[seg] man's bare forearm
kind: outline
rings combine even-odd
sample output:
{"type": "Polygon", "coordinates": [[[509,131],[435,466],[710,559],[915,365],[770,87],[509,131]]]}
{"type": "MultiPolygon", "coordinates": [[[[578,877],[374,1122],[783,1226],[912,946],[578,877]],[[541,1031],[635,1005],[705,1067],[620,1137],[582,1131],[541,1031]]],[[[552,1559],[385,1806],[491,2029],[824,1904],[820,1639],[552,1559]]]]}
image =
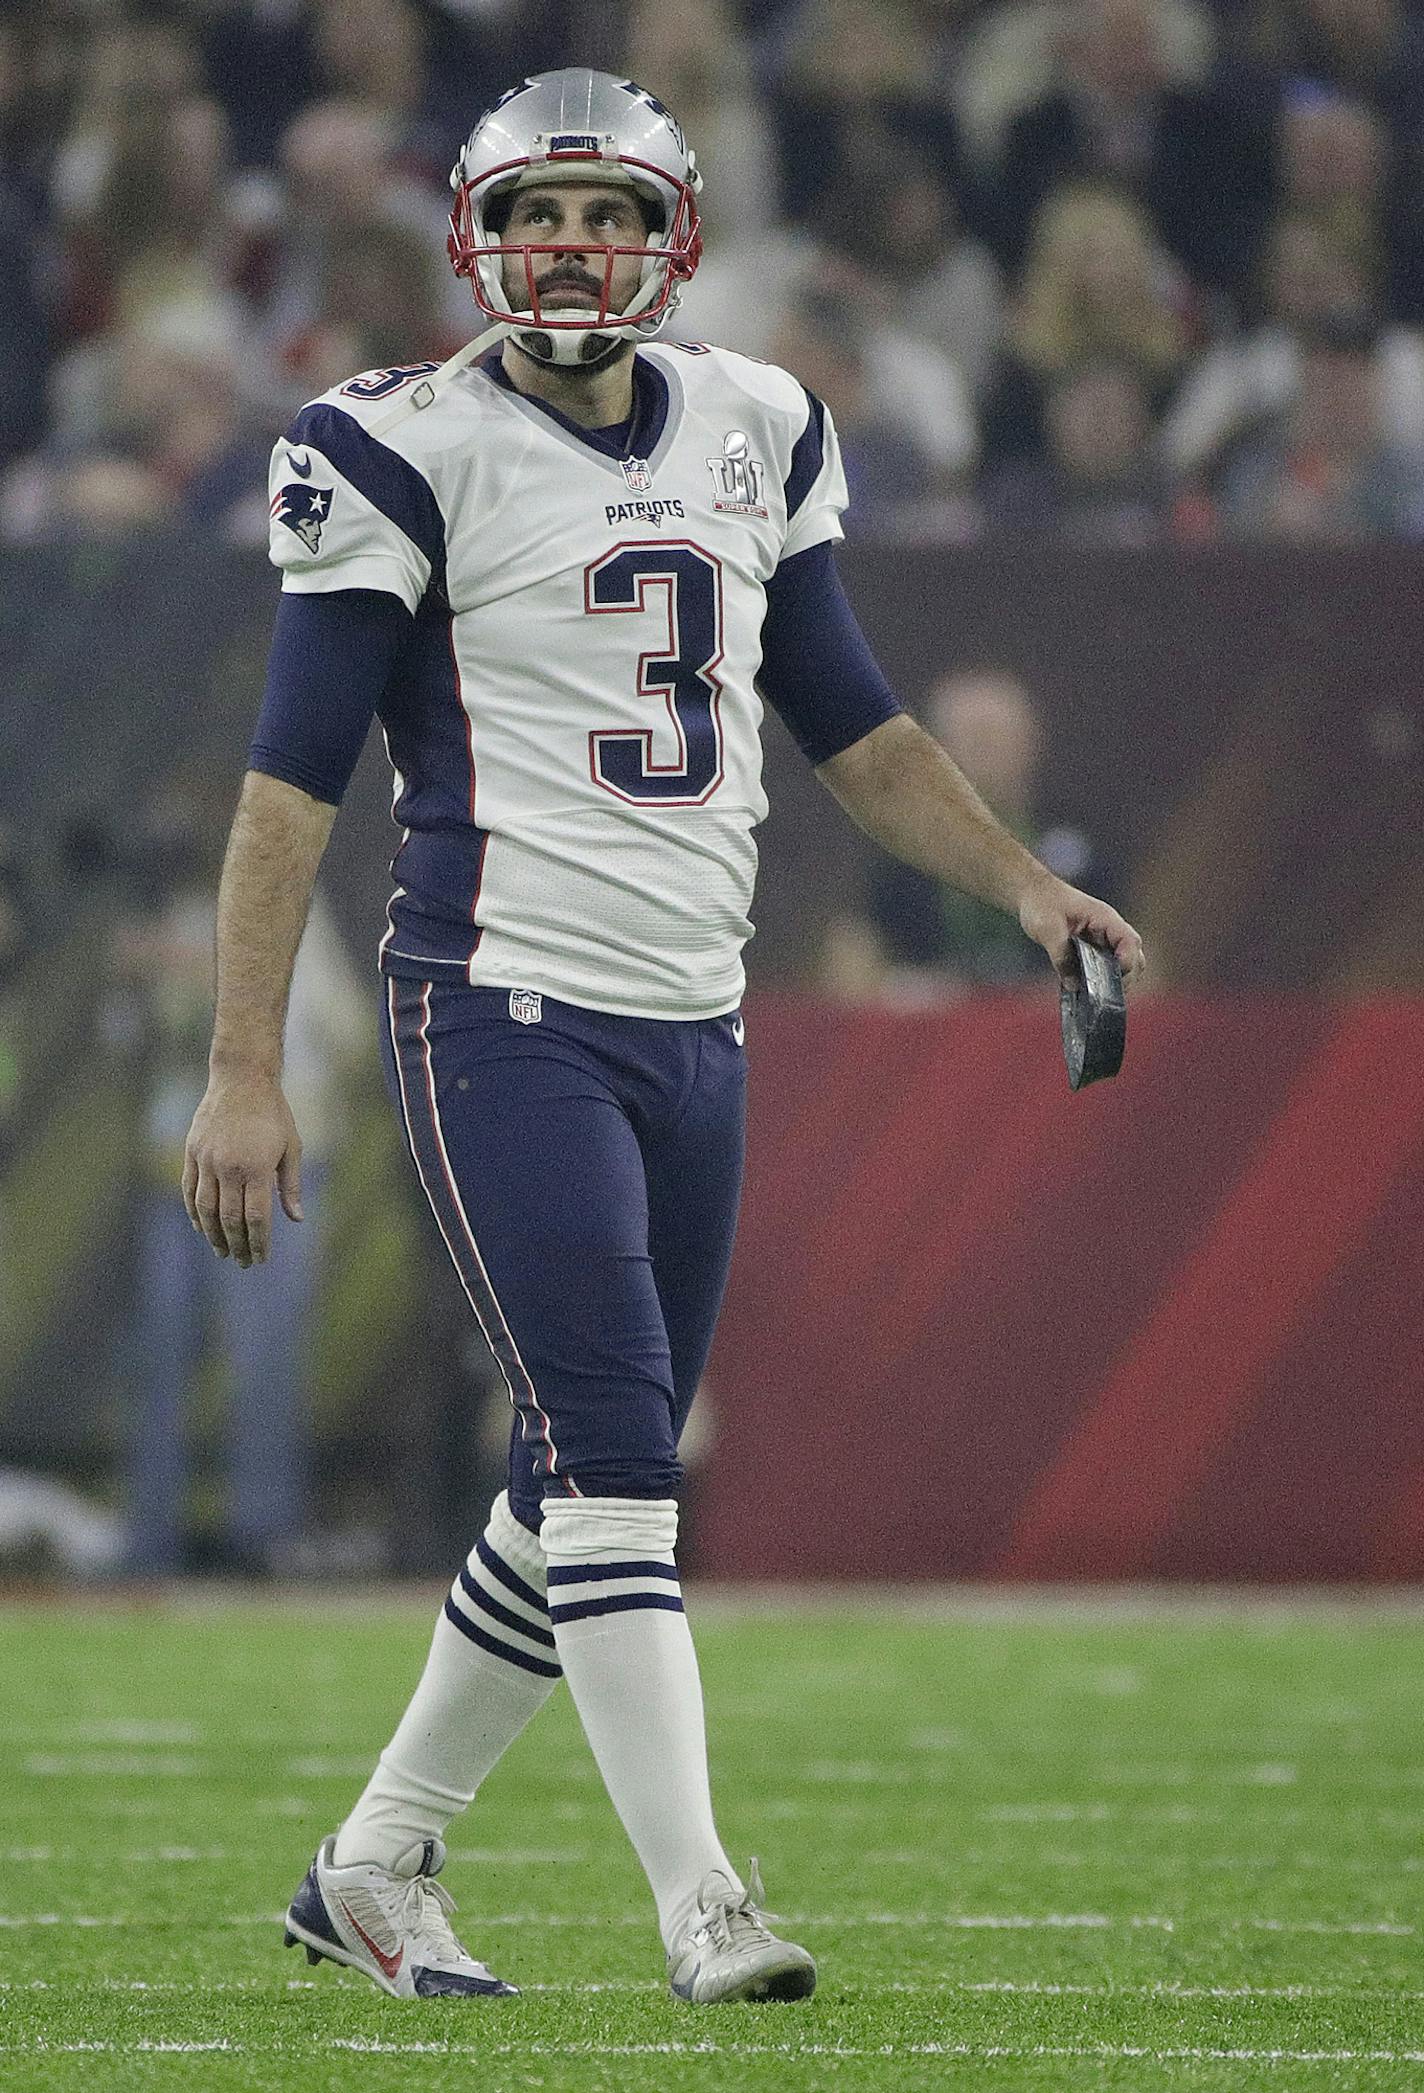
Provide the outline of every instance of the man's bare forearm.
{"type": "Polygon", "coordinates": [[[245,1072],[278,1078],[281,1069],[283,1029],[292,973],[320,863],[337,809],[281,781],[257,772],[247,773],[226,851],[218,902],[216,1015],[210,1061],[214,1073],[245,1072]]]}
{"type": "Polygon", "coordinates": [[[882,724],[848,749],[819,766],[818,775],[861,828],[892,854],[927,874],[1015,915],[1032,889],[1055,881],[1052,874],[1005,828],[933,737],[903,714],[882,724]]]}

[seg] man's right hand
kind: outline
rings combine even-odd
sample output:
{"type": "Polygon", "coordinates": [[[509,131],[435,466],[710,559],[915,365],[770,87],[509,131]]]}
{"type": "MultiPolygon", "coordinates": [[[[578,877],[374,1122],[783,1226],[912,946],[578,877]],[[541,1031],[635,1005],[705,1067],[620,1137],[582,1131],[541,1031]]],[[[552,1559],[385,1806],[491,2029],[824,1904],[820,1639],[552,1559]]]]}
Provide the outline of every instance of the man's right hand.
{"type": "Polygon", "coordinates": [[[186,1142],[182,1187],[189,1218],[220,1257],[234,1256],[242,1269],[267,1260],[272,1233],[272,1184],[275,1176],[283,1209],[292,1221],[301,1221],[300,1180],[301,1143],[290,1108],[277,1081],[267,1076],[212,1074],[186,1142]]]}

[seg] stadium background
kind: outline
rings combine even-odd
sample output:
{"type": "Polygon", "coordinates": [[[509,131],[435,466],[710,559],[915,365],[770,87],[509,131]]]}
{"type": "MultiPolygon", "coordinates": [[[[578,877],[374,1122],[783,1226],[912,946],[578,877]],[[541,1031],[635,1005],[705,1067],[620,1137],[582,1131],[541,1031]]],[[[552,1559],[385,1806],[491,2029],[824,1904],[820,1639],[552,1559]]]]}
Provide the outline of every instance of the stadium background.
{"type": "MultiPolygon", "coordinates": [[[[952,669],[1020,677],[1044,721],[1043,799],[1095,840],[1154,962],[1118,1085],[1069,1098],[1051,983],[940,997],[835,981],[827,952],[874,879],[864,848],[774,725],[748,1029],[756,1095],[747,1208],[691,1489],[694,1566],[709,1575],[1417,1579],[1424,1569],[1424,1426],[1419,1417],[1424,1156],[1424,706],[1417,540],[1424,529],[1424,25],[1403,0],[1081,0],[1015,5],[802,0],[639,7],[365,1],[121,6],[51,0],[0,20],[0,357],[0,817],[4,821],[0,1250],[0,1465],[119,1512],[136,1379],[134,1209],[145,1183],[144,1056],[115,985],[115,939],[156,900],[175,809],[220,843],[259,689],[276,579],[264,563],[266,448],[295,404],[351,370],[445,352],[463,338],[459,287],[440,273],[445,171],[474,113],[518,73],[579,58],[627,69],[680,111],[707,175],[708,255],[681,331],[787,360],[837,411],[855,496],[843,566],[854,602],[907,703],[952,669]],[[854,1526],[822,1515],[854,1493],[854,1526]]],[[[327,1194],[311,1363],[320,1565],[444,1569],[468,1544],[497,1467],[502,1399],[412,1183],[375,1065],[375,999],[327,1194]]],[[[349,953],[370,966],[391,839],[378,743],[338,823],[323,888],[349,953]]],[[[225,1368],[215,1345],[193,1392],[192,1561],[219,1565],[225,1368]]],[[[51,1560],[17,1513],[11,1561],[51,1560]]]]}

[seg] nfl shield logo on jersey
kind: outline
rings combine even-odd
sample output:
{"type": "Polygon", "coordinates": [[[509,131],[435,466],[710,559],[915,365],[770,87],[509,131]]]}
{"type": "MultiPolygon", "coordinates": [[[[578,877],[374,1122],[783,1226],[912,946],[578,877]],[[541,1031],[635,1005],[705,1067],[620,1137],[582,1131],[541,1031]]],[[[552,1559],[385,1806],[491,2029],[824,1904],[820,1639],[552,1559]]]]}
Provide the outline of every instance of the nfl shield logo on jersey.
{"type": "Polygon", "coordinates": [[[621,461],[622,473],[630,490],[640,493],[647,492],[653,484],[652,474],[646,462],[635,458],[628,458],[621,461]]]}
{"type": "Polygon", "coordinates": [[[334,490],[298,482],[285,485],[272,500],[271,513],[273,520],[282,522],[299,538],[311,554],[319,552],[323,527],[330,511],[334,490]]]}
{"type": "Polygon", "coordinates": [[[509,996],[509,1014],[512,1019],[522,1024],[529,1025],[540,1023],[542,1018],[542,992],[519,989],[512,989],[509,996]]]}

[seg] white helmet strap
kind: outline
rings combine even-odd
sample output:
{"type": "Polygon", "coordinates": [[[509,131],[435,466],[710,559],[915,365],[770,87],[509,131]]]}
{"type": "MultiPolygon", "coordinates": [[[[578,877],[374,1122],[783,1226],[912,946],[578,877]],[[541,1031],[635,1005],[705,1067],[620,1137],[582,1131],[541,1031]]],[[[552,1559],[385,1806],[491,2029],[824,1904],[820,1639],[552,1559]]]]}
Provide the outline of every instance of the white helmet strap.
{"type": "Polygon", "coordinates": [[[380,437],[409,414],[430,407],[443,386],[493,345],[509,336],[514,330],[509,322],[501,321],[485,330],[450,356],[438,369],[401,397],[386,413],[367,425],[368,435],[380,437]]]}

